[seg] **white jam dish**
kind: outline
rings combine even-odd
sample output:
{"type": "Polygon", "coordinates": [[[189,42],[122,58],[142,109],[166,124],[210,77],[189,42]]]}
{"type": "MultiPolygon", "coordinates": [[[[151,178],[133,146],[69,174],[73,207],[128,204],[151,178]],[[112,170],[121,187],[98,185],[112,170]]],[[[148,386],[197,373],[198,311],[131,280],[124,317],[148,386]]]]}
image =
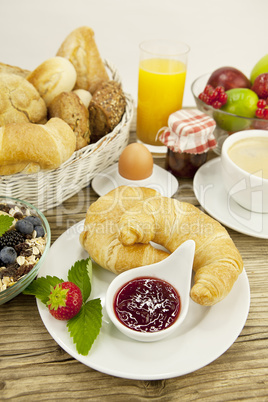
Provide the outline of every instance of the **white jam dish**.
{"type": "MultiPolygon", "coordinates": [[[[189,304],[193,262],[195,250],[195,242],[192,240],[187,240],[163,261],[149,265],[132,269],[122,273],[115,278],[109,286],[106,295],[105,305],[108,315],[113,323],[122,333],[131,338],[139,341],[146,342],[158,341],[172,334],[182,323],[187,315],[189,304]],[[157,284],[161,282],[172,288],[171,293],[176,293],[179,299],[179,311],[175,312],[175,318],[173,323],[163,328],[158,330],[156,324],[153,330],[152,325],[147,333],[144,325],[140,326],[141,330],[131,328],[120,320],[115,308],[118,296],[123,287],[131,283],[143,279],[154,280],[157,284]]],[[[146,309],[152,311],[152,300],[155,295],[148,288],[146,298],[144,302],[146,309]]],[[[139,298],[142,296],[139,294],[137,298],[131,304],[131,308],[136,308],[140,309],[141,304],[139,298]]],[[[167,309],[167,300],[162,304],[163,310],[158,306],[162,315],[165,316],[167,309]]],[[[161,300],[156,295],[157,301],[155,304],[160,304],[161,300]]],[[[133,319],[133,314],[129,321],[133,319]]]]}

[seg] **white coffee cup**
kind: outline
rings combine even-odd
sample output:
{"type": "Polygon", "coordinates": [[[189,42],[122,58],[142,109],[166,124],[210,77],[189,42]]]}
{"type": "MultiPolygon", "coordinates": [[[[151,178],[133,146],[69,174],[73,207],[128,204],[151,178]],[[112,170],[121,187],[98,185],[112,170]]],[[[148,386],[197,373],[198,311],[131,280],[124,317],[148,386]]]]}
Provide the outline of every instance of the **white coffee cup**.
{"type": "Polygon", "coordinates": [[[221,154],[221,166],[223,182],[229,197],[233,198],[238,204],[250,211],[262,213],[268,213],[268,178],[265,171],[268,166],[268,158],[263,160],[262,165],[261,162],[264,152],[268,155],[268,130],[245,130],[231,135],[224,141],[221,154]],[[245,156],[241,160],[241,154],[239,154],[242,148],[245,156]],[[266,168],[262,169],[264,165],[266,168]]]}

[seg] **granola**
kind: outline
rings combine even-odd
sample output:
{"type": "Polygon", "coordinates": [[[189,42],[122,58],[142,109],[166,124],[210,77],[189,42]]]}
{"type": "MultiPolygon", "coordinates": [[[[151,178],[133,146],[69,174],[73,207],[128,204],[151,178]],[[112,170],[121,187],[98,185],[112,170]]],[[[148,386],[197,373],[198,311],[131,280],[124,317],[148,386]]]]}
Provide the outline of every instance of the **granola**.
{"type": "Polygon", "coordinates": [[[47,242],[47,236],[43,227],[41,220],[33,214],[29,208],[8,203],[1,202],[0,205],[0,215],[8,215],[14,218],[13,222],[9,230],[0,237],[0,292],[15,284],[20,279],[31,271],[40,259],[45,249],[47,242]],[[20,230],[22,225],[17,225],[17,221],[22,221],[26,218],[36,220],[35,225],[31,220],[33,227],[29,226],[31,231],[23,230],[21,234],[20,230]],[[5,248],[14,249],[14,251],[12,250],[14,256],[14,260],[9,260],[2,257],[3,252],[1,251],[5,248]]]}

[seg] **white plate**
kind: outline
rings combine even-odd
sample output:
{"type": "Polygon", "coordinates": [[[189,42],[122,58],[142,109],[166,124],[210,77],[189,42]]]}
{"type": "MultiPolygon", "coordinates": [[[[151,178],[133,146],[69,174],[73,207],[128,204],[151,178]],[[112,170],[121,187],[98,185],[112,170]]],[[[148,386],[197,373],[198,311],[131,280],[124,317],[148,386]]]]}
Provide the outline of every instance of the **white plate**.
{"type": "MultiPolygon", "coordinates": [[[[57,343],[68,353],[82,363],[94,369],[107,374],[125,378],[143,380],[153,380],[177,377],[194,371],[208,364],[216,359],[230,347],[239,335],[246,321],[250,303],[250,292],[248,279],[244,270],[239,277],[229,295],[221,302],[212,307],[204,307],[190,301],[188,314],[182,325],[175,333],[163,340],[149,344],[132,340],[121,333],[116,328],[110,321],[104,307],[103,312],[103,324],[99,335],[87,356],[83,356],[78,354],[67,329],[65,322],[56,320],[52,317],[43,303],[37,301],[39,312],[42,320],[48,331],[57,343]]],[[[80,222],[62,234],[52,246],[38,276],[55,275],[65,280],[69,269],[77,260],[89,257],[81,247],[78,237],[83,228],[83,222],[80,222]]],[[[115,275],[103,269],[93,270],[92,291],[90,298],[100,297],[104,306],[106,290],[115,275]]]]}
{"type": "Polygon", "coordinates": [[[133,186],[137,186],[148,187],[156,190],[163,196],[171,197],[175,194],[178,189],[178,180],[169,172],[155,164],[153,166],[153,171],[152,175],[148,178],[143,180],[133,181],[128,180],[119,175],[118,170],[118,163],[111,166],[102,172],[96,175],[93,179],[91,183],[92,187],[97,194],[101,196],[106,194],[110,191],[122,185],[133,186]]]}
{"type": "Polygon", "coordinates": [[[193,181],[194,193],[201,206],[214,218],[228,227],[244,234],[259,238],[268,239],[268,214],[256,213],[245,209],[228,196],[227,191],[225,190],[221,176],[220,156],[204,164],[196,173],[193,181]]]}

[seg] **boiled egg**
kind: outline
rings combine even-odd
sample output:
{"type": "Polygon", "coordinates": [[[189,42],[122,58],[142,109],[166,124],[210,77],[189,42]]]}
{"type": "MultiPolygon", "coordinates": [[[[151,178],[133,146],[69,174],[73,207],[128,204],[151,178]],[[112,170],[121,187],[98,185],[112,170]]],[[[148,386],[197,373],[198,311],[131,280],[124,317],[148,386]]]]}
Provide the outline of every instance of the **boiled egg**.
{"type": "Polygon", "coordinates": [[[146,179],[152,175],[153,171],[153,159],[152,155],[148,149],[142,144],[138,143],[132,143],[127,146],[123,151],[120,156],[118,164],[118,170],[120,175],[126,179],[131,180],[141,180],[146,179]]]}

